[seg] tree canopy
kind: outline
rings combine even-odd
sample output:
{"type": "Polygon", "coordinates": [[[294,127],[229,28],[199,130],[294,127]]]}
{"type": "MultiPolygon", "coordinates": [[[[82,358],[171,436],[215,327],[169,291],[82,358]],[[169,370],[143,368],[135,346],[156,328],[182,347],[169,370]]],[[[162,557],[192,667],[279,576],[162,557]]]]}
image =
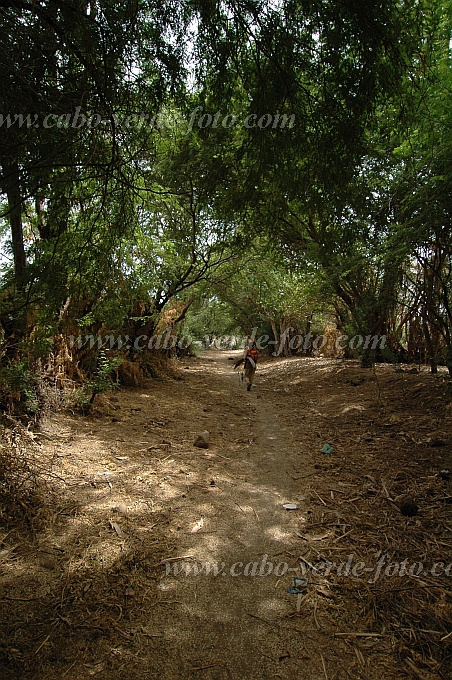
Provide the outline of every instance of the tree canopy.
{"type": "MultiPolygon", "coordinates": [[[[439,361],[452,368],[451,229],[451,4],[437,0],[391,0],[387,2],[267,0],[174,1],[39,0],[28,2],[1,2],[0,178],[3,251],[0,318],[4,339],[4,362],[16,362],[24,351],[33,360],[53,347],[57,338],[78,331],[150,333],[166,324],[183,324],[200,336],[227,329],[244,334],[257,325],[278,343],[287,328],[306,333],[312,322],[334,324],[343,332],[387,337],[386,359],[430,361],[434,371],[439,361]]],[[[366,364],[379,356],[362,356],[366,364]]]]}

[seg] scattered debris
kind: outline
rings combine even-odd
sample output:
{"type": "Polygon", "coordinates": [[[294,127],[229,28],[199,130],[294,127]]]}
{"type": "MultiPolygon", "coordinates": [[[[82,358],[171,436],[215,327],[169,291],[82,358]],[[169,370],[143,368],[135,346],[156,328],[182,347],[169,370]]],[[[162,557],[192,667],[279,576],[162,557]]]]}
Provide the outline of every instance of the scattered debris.
{"type": "MultiPolygon", "coordinates": [[[[54,488],[63,490],[61,499],[38,505],[36,497],[20,495],[15,509],[31,531],[30,541],[22,540],[26,528],[10,535],[8,526],[0,535],[0,560],[4,568],[21,576],[6,580],[2,590],[4,639],[0,675],[30,676],[38,663],[42,678],[54,674],[64,678],[105,673],[104,661],[111,675],[126,672],[147,677],[150,664],[170,642],[183,662],[172,675],[185,676],[192,666],[207,668],[222,664],[214,658],[193,655],[190,635],[178,612],[190,603],[193,591],[185,580],[170,574],[186,574],[184,561],[199,560],[199,543],[222,540],[223,514],[211,521],[211,507],[224,509],[230,483],[238,491],[245,482],[257,493],[257,477],[270,478],[276,467],[262,453],[268,433],[294,441],[294,457],[290,446],[283,465],[298,472],[275,500],[281,509],[286,496],[300,505],[299,512],[279,516],[281,558],[271,555],[272,562],[291,563],[286,578],[275,575],[274,593],[280,592],[281,617],[275,607],[267,619],[249,614],[274,630],[283,623],[285,638],[269,646],[270,636],[261,636],[262,649],[272,663],[283,658],[285,677],[296,677],[296,664],[307,656],[306,678],[319,673],[332,678],[338,667],[345,677],[407,677],[426,680],[451,678],[450,635],[452,616],[448,578],[440,566],[433,575],[430,567],[445,560],[447,554],[447,517],[452,499],[447,485],[452,476],[447,448],[430,448],[435,437],[451,441],[452,405],[441,381],[423,371],[419,376],[395,376],[389,366],[377,366],[381,400],[377,401],[372,378],[360,389],[345,387],[359,398],[364,410],[341,411],[347,402],[336,383],[345,383],[352,361],[341,364],[316,359],[291,357],[291,363],[278,363],[262,380],[263,406],[288,429],[256,417],[256,447],[244,451],[251,435],[234,399],[230,399],[231,379],[203,374],[203,391],[198,390],[199,373],[191,370],[174,403],[174,385],[153,383],[148,394],[122,392],[121,408],[143,403],[143,413],[130,411],[120,428],[93,419],[74,422],[57,436],[44,439],[37,463],[51,462],[48,490],[43,489],[44,499],[54,488]],[[209,401],[205,425],[222,454],[194,452],[188,432],[195,428],[205,399],[209,401]],[[272,388],[283,384],[291,377],[291,397],[268,404],[272,388]],[[402,519],[400,505],[408,499],[421,508],[420,518],[402,519]],[[138,443],[137,434],[150,423],[164,422],[169,431],[155,430],[138,443]],[[317,456],[325,437],[334,442],[336,456],[317,456]],[[150,650],[144,637],[165,637],[161,648],[150,650]],[[206,523],[199,536],[189,531],[203,513],[206,523]],[[308,580],[307,587],[292,581],[291,569],[308,580]],[[59,531],[39,531],[47,519],[59,531]],[[108,490],[103,471],[108,469],[114,490],[108,490]],[[146,445],[149,455],[140,455],[134,445],[146,445]],[[106,637],[112,654],[104,657],[106,637]],[[306,408],[306,418],[300,418],[300,403],[306,408]],[[158,443],[165,433],[173,442],[158,443]],[[297,588],[288,599],[285,587],[297,588]]],[[[263,521],[256,531],[251,498],[233,495],[244,506],[228,526],[242,525],[265,539],[268,515],[256,504],[263,521]]],[[[35,492],[25,469],[25,483],[19,478],[21,492],[35,492]]],[[[2,504],[3,521],[11,522],[13,506],[2,504]]],[[[224,579],[223,588],[236,588],[237,579],[224,579]]]]}
{"type": "Polygon", "coordinates": [[[190,533],[197,533],[201,530],[204,525],[204,518],[205,517],[201,516],[200,520],[197,521],[190,531],[190,533]]]}
{"type": "Polygon", "coordinates": [[[209,448],[210,435],[208,431],[203,431],[195,440],[193,445],[198,448],[202,448],[205,449],[209,448]]]}
{"type": "Polygon", "coordinates": [[[334,593],[327,589],[323,587],[320,586],[315,589],[315,592],[319,594],[328,599],[332,599],[336,601],[337,597],[334,593]]]}
{"type": "Polygon", "coordinates": [[[119,503],[118,505],[113,507],[112,510],[113,512],[119,514],[126,515],[128,514],[128,510],[126,505],[123,503],[119,503]]]}
{"type": "Polygon", "coordinates": [[[303,594],[307,591],[308,581],[305,577],[293,577],[293,585],[288,587],[287,591],[291,594],[303,594]]]}
{"type": "Polygon", "coordinates": [[[109,522],[110,526],[120,538],[125,538],[125,536],[118,524],[114,522],[111,521],[109,522]]]}
{"type": "Polygon", "coordinates": [[[419,506],[411,499],[405,499],[400,505],[400,511],[402,515],[409,517],[413,517],[417,515],[419,510],[419,506]]]}

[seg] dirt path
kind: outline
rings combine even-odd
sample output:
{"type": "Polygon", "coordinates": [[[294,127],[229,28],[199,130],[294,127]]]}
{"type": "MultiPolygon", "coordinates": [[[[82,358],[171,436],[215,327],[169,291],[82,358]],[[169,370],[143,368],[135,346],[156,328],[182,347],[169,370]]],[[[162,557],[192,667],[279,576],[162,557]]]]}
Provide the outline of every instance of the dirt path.
{"type": "Polygon", "coordinates": [[[260,679],[275,678],[339,679],[446,678],[448,671],[441,659],[451,611],[444,579],[427,577],[412,592],[414,577],[388,578],[383,571],[377,584],[332,567],[328,576],[321,571],[327,562],[363,561],[372,578],[380,554],[442,561],[448,553],[445,530],[447,485],[437,474],[447,463],[448,447],[431,448],[433,429],[440,444],[452,435],[450,401],[440,377],[432,384],[432,376],[398,375],[383,368],[380,377],[340,362],[298,359],[261,365],[251,394],[240,388],[228,354],[209,352],[202,359],[189,359],[174,378],[102,398],[92,418],[55,415],[42,426],[41,455],[49,461],[61,504],[48,506],[32,541],[12,533],[2,544],[12,546],[2,557],[2,618],[7,637],[3,677],[39,680],[101,678],[121,680],[152,678],[260,679]],[[421,505],[420,518],[402,518],[395,500],[402,493],[414,495],[421,505]],[[317,566],[302,596],[287,593],[306,562],[317,566]],[[205,450],[193,447],[194,438],[203,430],[210,431],[211,445],[205,450]],[[331,456],[319,452],[327,442],[335,444],[331,456]],[[298,510],[284,510],[284,503],[296,503],[298,510]],[[420,412],[412,421],[414,404],[412,391],[420,412]]]}
{"type": "Polygon", "coordinates": [[[174,652],[180,659],[176,667],[169,662],[166,677],[189,677],[191,669],[187,663],[187,649],[192,650],[191,667],[204,668],[203,677],[222,678],[267,678],[281,672],[281,662],[285,661],[284,677],[299,677],[299,651],[305,646],[298,634],[289,629],[283,631],[282,617],[293,611],[294,597],[286,592],[292,580],[289,574],[297,575],[297,563],[288,552],[291,536],[297,525],[297,517],[283,508],[283,503],[296,500],[297,489],[289,474],[295,446],[288,427],[276,415],[269,400],[259,397],[258,388],[250,394],[239,389],[236,374],[231,374],[231,364],[224,355],[213,356],[214,362],[201,367],[215,375],[203,375],[211,394],[221,395],[221,409],[212,412],[212,421],[206,425],[213,431],[213,445],[208,454],[198,453],[204,460],[206,482],[211,485],[206,498],[205,490],[190,493],[191,509],[196,506],[198,519],[187,536],[185,532],[178,543],[178,551],[192,556],[191,562],[185,560],[182,565],[192,572],[195,564],[202,571],[208,566],[218,570],[218,576],[168,576],[162,580],[162,587],[184,603],[177,623],[171,623],[174,633],[174,652]],[[216,435],[228,437],[221,445],[215,445],[216,435]]]}

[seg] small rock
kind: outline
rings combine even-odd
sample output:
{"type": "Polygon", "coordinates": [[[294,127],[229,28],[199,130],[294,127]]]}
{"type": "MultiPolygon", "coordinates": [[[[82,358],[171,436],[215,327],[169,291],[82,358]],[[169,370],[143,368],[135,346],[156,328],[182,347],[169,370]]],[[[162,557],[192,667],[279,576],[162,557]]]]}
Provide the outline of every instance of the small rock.
{"type": "Polygon", "coordinates": [[[413,517],[417,515],[419,508],[417,504],[411,499],[406,499],[401,503],[400,507],[400,511],[403,516],[409,517],[413,517]]]}
{"type": "Polygon", "coordinates": [[[53,570],[56,568],[57,564],[56,560],[55,560],[51,558],[46,558],[40,561],[40,563],[42,567],[49,570],[53,570]]]}
{"type": "Polygon", "coordinates": [[[120,503],[115,507],[113,508],[113,512],[116,513],[124,515],[127,515],[128,509],[127,511],[127,507],[124,503],[120,503]]]}
{"type": "Polygon", "coordinates": [[[196,447],[206,449],[209,447],[210,435],[208,431],[204,431],[195,440],[193,445],[196,447]]]}

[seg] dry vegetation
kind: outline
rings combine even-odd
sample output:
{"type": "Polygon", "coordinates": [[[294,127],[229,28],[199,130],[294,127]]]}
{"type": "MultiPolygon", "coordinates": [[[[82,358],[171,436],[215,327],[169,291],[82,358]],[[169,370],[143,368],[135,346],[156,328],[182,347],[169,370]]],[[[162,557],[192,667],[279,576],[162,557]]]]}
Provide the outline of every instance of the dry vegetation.
{"type": "MultiPolygon", "coordinates": [[[[452,384],[446,374],[434,376],[414,368],[396,371],[390,366],[379,366],[374,372],[360,369],[352,362],[315,360],[278,365],[276,380],[274,367],[267,369],[286,397],[279,404],[292,419],[294,435],[300,437],[300,446],[315,454],[302,457],[313,471],[296,477],[307,488],[305,493],[310,509],[307,519],[299,528],[305,542],[299,549],[311,564],[323,558],[336,563],[346,562],[350,554],[354,554],[353,565],[362,562],[375,568],[381,558],[381,572],[376,582],[370,584],[365,580],[330,575],[328,581],[332,592],[355,601],[361,622],[357,627],[376,636],[369,635],[371,648],[391,649],[404,672],[415,678],[449,677],[451,672],[450,652],[452,613],[449,577],[439,565],[436,576],[428,573],[435,563],[451,564],[452,559],[450,533],[451,484],[452,384]],[[398,575],[396,565],[405,561],[414,574],[398,575]],[[335,448],[332,455],[318,454],[325,441],[335,448]],[[410,511],[410,503],[416,515],[408,518],[400,512],[404,503],[410,511]],[[418,578],[419,562],[425,566],[418,578]]],[[[370,582],[376,577],[374,571],[368,575],[370,582]]]]}
{"type": "Polygon", "coordinates": [[[35,434],[9,421],[4,423],[1,456],[0,608],[1,612],[0,674],[7,679],[36,680],[102,678],[129,679],[160,678],[335,678],[443,680],[451,675],[451,617],[450,576],[430,574],[434,562],[452,562],[447,522],[450,517],[450,447],[452,440],[452,385],[446,374],[395,372],[391,366],[377,366],[375,371],[360,370],[355,362],[323,359],[294,359],[264,362],[258,373],[256,389],[248,395],[239,389],[226,354],[211,354],[201,359],[189,359],[164,380],[98,397],[91,417],[68,413],[48,414],[35,434]],[[221,578],[167,574],[165,561],[245,563],[265,556],[274,564],[285,561],[290,568],[307,568],[308,587],[304,595],[289,595],[292,576],[221,578]],[[325,575],[325,563],[346,563],[350,556],[373,570],[360,579],[334,567],[325,575]],[[426,574],[394,576],[387,565],[405,560],[409,567],[422,561],[426,574]],[[193,448],[194,437],[206,428],[211,433],[211,445],[206,452],[193,448]],[[419,509],[413,517],[401,515],[400,505],[409,499],[419,509]],[[297,503],[297,511],[283,510],[286,501],[297,503]],[[334,449],[329,455],[319,451],[326,442],[334,449]],[[376,563],[383,557],[385,561],[376,580],[376,563]]]}

